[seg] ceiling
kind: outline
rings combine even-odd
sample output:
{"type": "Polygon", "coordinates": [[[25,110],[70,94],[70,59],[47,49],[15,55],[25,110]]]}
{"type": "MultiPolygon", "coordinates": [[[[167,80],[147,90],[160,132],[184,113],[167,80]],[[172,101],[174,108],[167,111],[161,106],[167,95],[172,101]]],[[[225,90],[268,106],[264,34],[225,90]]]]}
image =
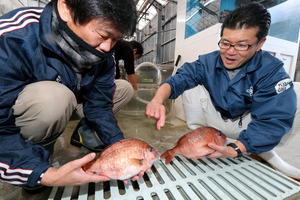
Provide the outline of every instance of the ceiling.
{"type": "Polygon", "coordinates": [[[167,4],[169,0],[135,0],[138,12],[138,24],[137,28],[140,30],[144,28],[147,24],[157,13],[155,6],[158,3],[162,5],[163,6],[167,4]]]}
{"type": "MultiPolygon", "coordinates": [[[[138,25],[137,27],[140,31],[150,20],[154,19],[153,18],[157,13],[155,6],[155,5],[159,4],[163,6],[167,4],[170,1],[178,2],[176,1],[178,0],[134,0],[135,3],[137,7],[138,13],[138,25]]],[[[44,6],[51,0],[17,0],[24,6],[44,6]]]]}

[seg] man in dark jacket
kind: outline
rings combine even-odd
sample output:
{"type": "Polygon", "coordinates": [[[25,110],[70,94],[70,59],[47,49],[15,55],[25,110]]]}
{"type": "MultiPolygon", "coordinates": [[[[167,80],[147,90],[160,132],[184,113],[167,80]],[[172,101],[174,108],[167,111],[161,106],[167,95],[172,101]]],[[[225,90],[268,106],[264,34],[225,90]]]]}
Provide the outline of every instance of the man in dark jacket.
{"type": "Polygon", "coordinates": [[[126,35],[131,36],[135,30],[137,15],[134,0],[79,0],[53,0],[44,8],[21,8],[10,12],[1,17],[0,24],[0,142],[0,179],[13,185],[34,187],[39,184],[51,186],[83,184],[108,180],[107,177],[85,173],[81,167],[95,157],[94,153],[66,164],[56,170],[48,161],[56,138],[64,131],[71,116],[84,117],[93,128],[104,144],[108,145],[123,139],[123,134],[118,126],[113,111],[114,103],[115,79],[115,65],[112,53],[112,48],[119,39],[126,35]]]}
{"type": "MultiPolygon", "coordinates": [[[[114,105],[113,110],[115,114],[122,108],[131,100],[134,95],[134,91],[138,90],[135,71],[134,66],[134,61],[138,58],[143,54],[143,48],[140,42],[134,41],[126,41],[120,38],[116,43],[113,49],[114,52],[113,55],[115,59],[116,68],[115,81],[116,85],[116,89],[114,97],[114,105]],[[119,63],[120,59],[124,61],[124,67],[126,71],[130,84],[125,80],[120,78],[120,72],[119,63]]],[[[83,146],[91,151],[96,152],[101,152],[106,145],[98,136],[93,128],[84,117],[78,124],[71,137],[71,144],[75,146],[79,147],[83,146]]]]}
{"type": "Polygon", "coordinates": [[[284,136],[291,136],[293,132],[299,129],[299,99],[297,108],[297,98],[294,88],[296,88],[299,96],[299,84],[294,84],[283,67],[283,62],[261,49],[266,40],[271,21],[270,13],[261,4],[253,2],[239,7],[226,16],[221,31],[221,38],[218,44],[221,50],[199,56],[197,61],[190,63],[186,63],[178,70],[176,74],[165,81],[159,88],[151,102],[146,106],[146,115],[157,119],[157,129],[161,128],[165,121],[165,109],[162,103],[168,98],[176,98],[181,95],[188,127],[192,129],[204,126],[210,126],[220,130],[230,138],[237,140],[225,146],[219,146],[212,143],[207,145],[216,151],[207,157],[212,158],[224,157],[229,158],[240,157],[245,152],[257,154],[278,170],[287,175],[296,179],[300,179],[300,169],[290,165],[281,159],[272,148],[287,140],[284,136]]]}

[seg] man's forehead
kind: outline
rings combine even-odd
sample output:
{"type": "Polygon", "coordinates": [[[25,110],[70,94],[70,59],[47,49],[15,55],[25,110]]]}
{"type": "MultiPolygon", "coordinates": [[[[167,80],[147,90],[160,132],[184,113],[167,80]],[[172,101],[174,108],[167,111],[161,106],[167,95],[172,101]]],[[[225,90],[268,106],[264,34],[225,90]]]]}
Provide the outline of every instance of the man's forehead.
{"type": "Polygon", "coordinates": [[[253,28],[234,29],[224,28],[222,38],[225,37],[241,37],[240,39],[242,40],[253,39],[251,38],[256,37],[258,30],[259,29],[255,28],[251,27],[253,28]]]}
{"type": "Polygon", "coordinates": [[[95,29],[106,32],[108,34],[113,37],[118,38],[122,38],[124,36],[124,32],[123,34],[117,27],[116,28],[112,22],[100,20],[95,20],[94,23],[95,29]]]}

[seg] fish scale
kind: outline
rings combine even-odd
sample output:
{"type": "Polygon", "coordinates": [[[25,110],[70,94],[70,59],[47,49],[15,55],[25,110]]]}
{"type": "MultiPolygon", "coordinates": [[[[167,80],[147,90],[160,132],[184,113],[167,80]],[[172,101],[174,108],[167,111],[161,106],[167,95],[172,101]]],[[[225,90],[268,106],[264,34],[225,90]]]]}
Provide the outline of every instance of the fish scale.
{"type": "Polygon", "coordinates": [[[71,198],[71,186],[65,187],[54,187],[48,199],[48,200],[77,198],[81,200],[101,200],[105,199],[112,200],[151,200],[155,199],[166,200],[196,200],[200,199],[213,200],[279,200],[292,198],[296,195],[300,195],[300,183],[294,180],[246,155],[238,159],[231,159],[225,158],[211,159],[193,160],[180,156],[176,156],[170,164],[164,164],[163,160],[159,159],[152,165],[151,172],[147,173],[149,180],[142,178],[135,182],[139,189],[135,188],[129,179],[129,183],[121,190],[116,180],[107,181],[110,183],[109,191],[104,191],[103,187],[104,183],[96,183],[94,192],[88,192],[88,185],[83,185],[78,194],[71,198]],[[63,195],[58,193],[61,188],[65,188],[63,195]],[[106,192],[111,193],[110,197],[104,198],[106,192]]]}

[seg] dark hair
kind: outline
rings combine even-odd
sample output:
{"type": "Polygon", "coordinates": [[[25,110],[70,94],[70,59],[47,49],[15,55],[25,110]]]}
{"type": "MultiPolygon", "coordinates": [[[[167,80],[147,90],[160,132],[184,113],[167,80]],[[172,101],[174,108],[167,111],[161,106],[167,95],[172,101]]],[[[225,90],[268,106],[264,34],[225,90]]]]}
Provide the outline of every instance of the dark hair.
{"type": "MultiPolygon", "coordinates": [[[[70,7],[72,18],[73,16],[74,23],[78,23],[82,25],[87,23],[93,19],[100,19],[106,21],[111,22],[113,27],[118,30],[125,34],[123,36],[132,36],[135,31],[136,27],[137,17],[137,12],[135,4],[133,0],[65,0],[66,4],[70,7]]],[[[58,0],[51,0],[52,3],[56,3],[58,0]]]]}
{"type": "Polygon", "coordinates": [[[221,37],[222,37],[224,29],[224,28],[233,29],[253,28],[258,27],[259,29],[256,35],[258,39],[258,41],[260,41],[268,35],[269,27],[270,29],[271,20],[271,16],[267,9],[261,4],[256,2],[251,2],[253,3],[244,4],[237,8],[231,12],[226,16],[222,25],[221,33],[221,37]]]}
{"type": "Polygon", "coordinates": [[[142,55],[143,53],[143,47],[141,43],[133,40],[134,41],[131,41],[129,42],[133,49],[137,49],[136,54],[142,55]]]}

